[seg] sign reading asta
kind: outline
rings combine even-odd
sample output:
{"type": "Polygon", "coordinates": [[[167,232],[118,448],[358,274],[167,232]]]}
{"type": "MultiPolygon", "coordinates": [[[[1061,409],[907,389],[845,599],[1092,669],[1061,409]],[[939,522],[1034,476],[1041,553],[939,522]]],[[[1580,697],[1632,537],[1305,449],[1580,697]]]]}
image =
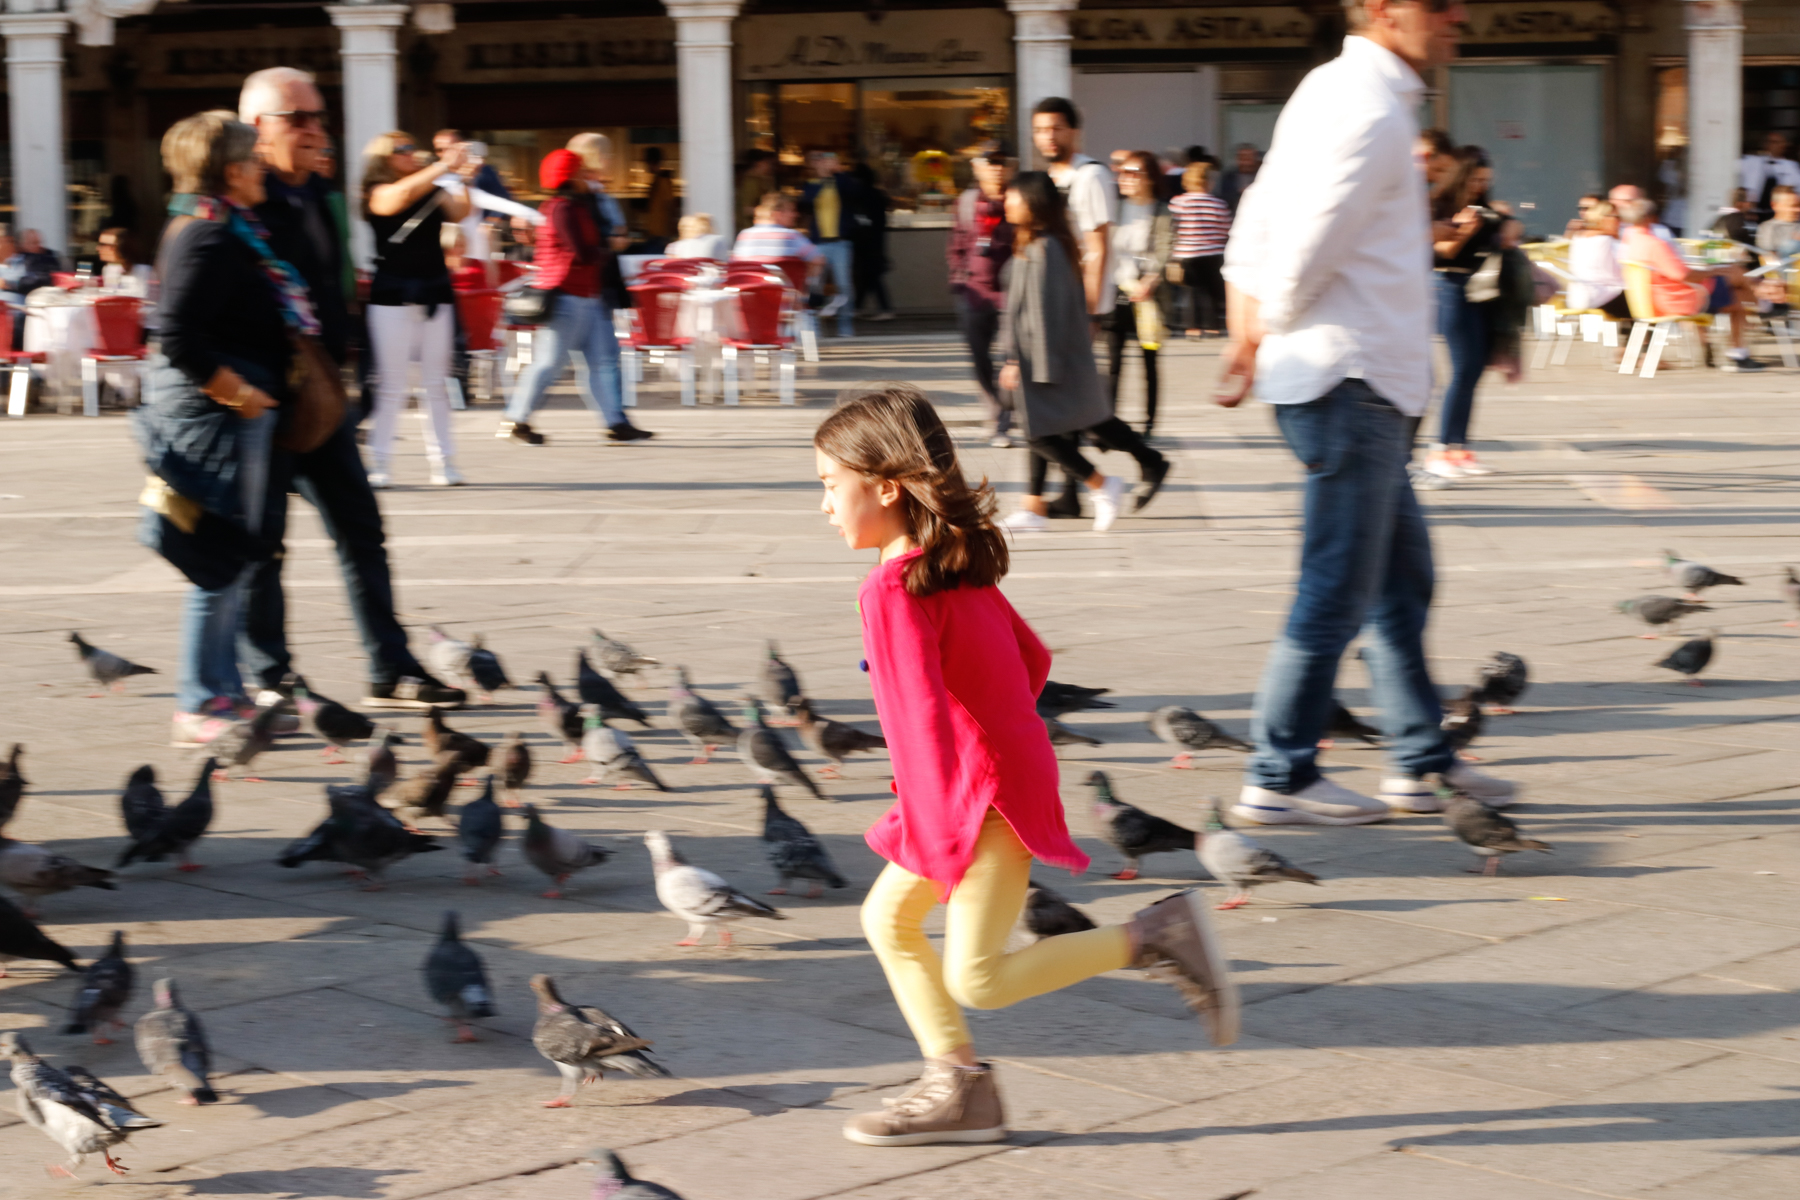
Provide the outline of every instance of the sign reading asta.
{"type": "Polygon", "coordinates": [[[1122,50],[1196,50],[1254,48],[1304,48],[1311,44],[1315,19],[1302,9],[1291,7],[1252,7],[1244,8],[1190,9],[1100,10],[1073,14],[1069,23],[1074,51],[1122,50]]]}
{"type": "Polygon", "coordinates": [[[738,22],[742,77],[753,79],[793,79],[1005,74],[1012,71],[1012,19],[1001,10],[890,11],[879,24],[870,22],[860,12],[757,16],[738,22]]]}
{"type": "Polygon", "coordinates": [[[1468,44],[1542,43],[1551,42],[1589,42],[1616,34],[1620,26],[1618,12],[1602,0],[1542,0],[1544,2],[1468,3],[1469,21],[1463,28],[1462,42],[1468,44]]]}
{"type": "Polygon", "coordinates": [[[437,77],[445,83],[519,83],[667,79],[677,76],[677,62],[674,25],[670,18],[577,19],[549,22],[467,23],[431,42],[440,54],[437,77]]]}

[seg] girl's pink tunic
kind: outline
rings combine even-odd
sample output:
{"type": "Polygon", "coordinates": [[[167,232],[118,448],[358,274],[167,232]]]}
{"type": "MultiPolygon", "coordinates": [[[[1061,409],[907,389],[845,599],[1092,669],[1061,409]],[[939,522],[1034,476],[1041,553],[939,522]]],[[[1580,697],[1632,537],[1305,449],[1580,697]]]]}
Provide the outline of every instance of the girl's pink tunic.
{"type": "Polygon", "coordinates": [[[920,551],[911,551],[877,567],[861,585],[859,601],[869,677],[893,766],[898,802],[870,829],[866,840],[877,853],[918,876],[938,882],[946,897],[968,868],[987,808],[997,808],[1035,859],[1076,872],[1090,863],[1069,836],[1058,788],[1058,763],[1034,702],[1048,674],[1052,655],[996,587],[954,589],[919,598],[904,590],[903,569],[920,551]]]}

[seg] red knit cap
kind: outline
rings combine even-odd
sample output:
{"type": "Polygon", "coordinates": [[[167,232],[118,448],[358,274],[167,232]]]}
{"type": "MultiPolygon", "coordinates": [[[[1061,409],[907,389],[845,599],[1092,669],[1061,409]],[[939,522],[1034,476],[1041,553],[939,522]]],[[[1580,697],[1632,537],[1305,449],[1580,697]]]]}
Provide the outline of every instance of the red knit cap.
{"type": "Polygon", "coordinates": [[[584,165],[579,156],[566,149],[558,149],[550,152],[540,163],[540,184],[546,191],[554,191],[576,176],[584,165]]]}

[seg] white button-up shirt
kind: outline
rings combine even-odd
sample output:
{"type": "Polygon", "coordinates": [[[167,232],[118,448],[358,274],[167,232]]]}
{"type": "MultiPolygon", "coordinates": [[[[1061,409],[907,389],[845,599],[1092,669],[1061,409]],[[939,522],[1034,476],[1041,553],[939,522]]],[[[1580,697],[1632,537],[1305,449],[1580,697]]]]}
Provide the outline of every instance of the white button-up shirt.
{"type": "Polygon", "coordinates": [[[1762,154],[1744,155],[1740,161],[1740,186],[1744,188],[1753,202],[1759,202],[1766,183],[1772,176],[1776,184],[1800,189],[1800,164],[1791,159],[1774,157],[1762,154]]]}
{"type": "Polygon", "coordinates": [[[1430,223],[1426,188],[1415,161],[1416,108],[1423,83],[1408,63],[1364,37],[1349,36],[1339,57],[1309,73],[1282,111],[1262,168],[1242,199],[1226,250],[1225,275],[1235,287],[1259,301],[1265,333],[1257,358],[1255,394],[1271,403],[1303,403],[1318,399],[1345,378],[1357,377],[1407,415],[1422,415],[1430,398],[1432,321],[1430,223]]]}

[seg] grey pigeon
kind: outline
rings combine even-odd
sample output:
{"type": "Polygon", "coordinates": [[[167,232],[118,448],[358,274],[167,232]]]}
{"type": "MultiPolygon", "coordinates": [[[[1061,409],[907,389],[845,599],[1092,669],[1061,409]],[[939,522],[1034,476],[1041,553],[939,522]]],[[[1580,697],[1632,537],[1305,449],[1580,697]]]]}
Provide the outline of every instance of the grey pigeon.
{"type": "Polygon", "coordinates": [[[434,762],[414,775],[401,781],[379,799],[382,805],[398,814],[408,829],[416,829],[424,819],[444,820],[464,762],[453,750],[440,753],[434,762]]]}
{"type": "Polygon", "coordinates": [[[569,877],[579,871],[603,863],[613,855],[611,850],[585,841],[571,832],[544,822],[535,805],[528,804],[524,807],[528,822],[523,841],[524,854],[529,862],[552,880],[552,888],[543,894],[546,899],[562,899],[562,887],[569,877]]]}
{"type": "Polygon", "coordinates": [[[120,798],[121,815],[128,835],[135,841],[141,839],[155,828],[166,810],[166,802],[156,783],[156,773],[153,766],[146,764],[137,768],[129,778],[120,798]]]}
{"type": "MultiPolygon", "coordinates": [[[[1620,612],[1635,616],[1651,627],[1673,624],[1678,629],[1680,619],[1695,613],[1712,611],[1707,605],[1655,594],[1648,594],[1636,598],[1619,602],[1617,607],[1620,612]]],[[[1639,636],[1646,638],[1656,638],[1658,634],[1648,633],[1639,636]]]]}
{"type": "Polygon", "coordinates": [[[621,775],[626,781],[613,783],[616,789],[628,788],[632,779],[644,782],[659,791],[670,791],[656,775],[628,735],[605,725],[598,705],[584,705],[583,755],[593,766],[593,772],[581,783],[598,784],[621,775]]]}
{"type": "Polygon", "coordinates": [[[5,962],[21,960],[39,960],[59,963],[67,969],[80,972],[81,966],[70,951],[49,937],[19,908],[0,896],[0,978],[6,978],[5,962]]]}
{"type": "Polygon", "coordinates": [[[6,761],[0,764],[0,829],[4,828],[14,815],[22,797],[24,787],[28,782],[21,772],[20,759],[23,753],[23,744],[13,743],[6,761]]]}
{"type": "Polygon", "coordinates": [[[1354,738],[1376,748],[1381,745],[1379,730],[1361,721],[1334,697],[1327,725],[1327,736],[1319,742],[1318,749],[1332,749],[1336,738],[1354,738]]]}
{"type": "Polygon", "coordinates": [[[1694,686],[1703,686],[1697,677],[1711,662],[1714,652],[1714,639],[1721,634],[1715,628],[1709,635],[1688,640],[1654,665],[1658,667],[1673,670],[1689,677],[1689,682],[1694,686]]]}
{"type": "MultiPolygon", "coordinates": [[[[285,714],[290,704],[289,699],[270,692],[274,697],[267,704],[259,704],[250,719],[235,721],[210,744],[206,753],[217,762],[213,777],[216,781],[227,781],[233,767],[250,768],[256,758],[272,746],[276,736],[277,719],[285,714]]],[[[245,775],[243,781],[249,783],[263,781],[252,775],[245,775]]]]}
{"type": "Polygon", "coordinates": [[[210,1050],[199,1018],[181,1003],[174,979],[163,978],[153,984],[154,1007],[141,1016],[135,1025],[135,1043],[140,1058],[150,1075],[166,1077],[183,1095],[179,1103],[190,1105],[216,1103],[219,1097],[210,1083],[210,1050]]]}
{"type": "Polygon", "coordinates": [[[599,629],[592,629],[595,651],[601,667],[615,675],[628,675],[637,673],[645,667],[660,665],[659,660],[639,653],[627,643],[606,636],[599,629]]]}
{"type": "Polygon", "coordinates": [[[1444,789],[1444,820],[1452,831],[1486,861],[1478,873],[1491,876],[1498,874],[1499,856],[1531,849],[1549,853],[1552,849],[1549,844],[1521,836],[1518,827],[1513,821],[1465,793],[1444,789]]]}
{"type": "Polygon", "coordinates": [[[781,656],[775,641],[769,640],[766,644],[766,651],[759,677],[759,694],[771,710],[786,718],[792,701],[804,694],[795,671],[781,656]]]}
{"type": "Polygon", "coordinates": [[[291,692],[294,704],[300,716],[311,724],[315,732],[326,744],[321,752],[327,763],[342,764],[341,749],[355,742],[367,740],[375,734],[376,726],[369,718],[323,696],[314,695],[296,675],[288,674],[283,681],[291,692]]]}
{"type": "Polygon", "coordinates": [[[152,819],[143,819],[131,845],[122,852],[115,866],[121,869],[135,861],[160,862],[173,855],[178,859],[178,871],[189,872],[199,870],[201,865],[191,861],[190,850],[210,827],[215,810],[211,784],[211,772],[215,761],[209,758],[202,764],[191,793],[173,808],[161,811],[152,819]]]}
{"type": "Polygon", "coordinates": [[[1509,714],[1514,711],[1512,707],[1527,689],[1529,682],[1529,669],[1524,659],[1515,654],[1502,651],[1496,653],[1479,668],[1477,686],[1471,698],[1486,707],[1488,712],[1496,714],[1509,714]]]}
{"type": "MultiPolygon", "coordinates": [[[[1781,583],[1782,596],[1791,607],[1800,610],[1800,576],[1796,576],[1794,569],[1790,566],[1784,568],[1785,578],[1781,583]]],[[[1790,620],[1784,623],[1789,628],[1800,624],[1800,620],[1790,620]]],[[[0,824],[4,823],[4,805],[0,802],[0,824]]]]}
{"type": "Polygon", "coordinates": [[[458,917],[456,911],[446,911],[439,940],[422,964],[427,993],[445,1010],[446,1016],[456,1031],[452,1042],[464,1043],[478,1040],[469,1022],[497,1015],[483,964],[476,952],[461,940],[458,917]]]}
{"type": "Polygon", "coordinates": [[[1111,702],[1099,698],[1110,692],[1110,688],[1094,688],[1064,684],[1048,679],[1040,691],[1036,704],[1036,710],[1040,716],[1059,718],[1071,712],[1117,707],[1111,702]]]}
{"type": "Polygon", "coordinates": [[[1232,896],[1215,907],[1234,910],[1249,901],[1251,888],[1265,882],[1287,880],[1318,885],[1318,877],[1295,866],[1282,856],[1223,824],[1215,801],[1211,803],[1197,849],[1200,862],[1216,880],[1233,888],[1232,896]]]}
{"type": "Polygon", "coordinates": [[[624,696],[612,682],[592,668],[584,651],[578,650],[576,667],[578,695],[582,703],[598,705],[606,719],[627,719],[635,721],[646,728],[651,727],[651,722],[643,709],[624,696]]]}
{"type": "Polygon", "coordinates": [[[1445,703],[1441,726],[1452,750],[1465,761],[1480,761],[1478,757],[1467,752],[1467,747],[1482,734],[1484,726],[1483,709],[1474,697],[1475,689],[1467,688],[1460,696],[1445,703]]]}
{"type": "Polygon", "coordinates": [[[676,671],[677,679],[670,689],[669,711],[683,734],[695,747],[697,752],[691,763],[696,765],[706,763],[717,746],[737,743],[738,731],[711,702],[695,693],[685,666],[677,666],[676,671]]]}
{"type": "Polygon", "coordinates": [[[784,783],[805,788],[818,800],[828,799],[789,751],[778,734],[767,726],[762,702],[752,695],[745,695],[744,716],[749,723],[739,736],[737,748],[741,758],[761,783],[772,785],[784,783]]]}
{"type": "Polygon", "coordinates": [[[1682,559],[1671,550],[1665,549],[1665,569],[1670,578],[1687,591],[1689,600],[1698,600],[1701,592],[1708,588],[1724,585],[1742,586],[1744,581],[1737,577],[1720,573],[1705,565],[1694,561],[1682,559]]]}
{"type": "Polygon", "coordinates": [[[373,796],[378,797],[394,784],[398,778],[399,763],[392,747],[404,744],[404,738],[384,725],[377,725],[369,741],[366,762],[364,784],[373,796]]]}
{"type": "Polygon", "coordinates": [[[79,655],[92,678],[103,687],[110,687],[116,691],[123,691],[124,680],[132,676],[158,673],[156,669],[137,664],[87,643],[78,632],[70,632],[68,640],[77,647],[79,655]]]}
{"type": "Polygon", "coordinates": [[[497,876],[501,873],[493,864],[494,854],[504,834],[504,824],[501,809],[494,799],[494,779],[490,774],[480,796],[464,805],[459,813],[456,830],[460,854],[470,866],[464,880],[465,884],[479,885],[481,878],[480,867],[486,866],[488,875],[497,876]]]}
{"type": "Polygon", "coordinates": [[[839,769],[850,754],[888,748],[883,735],[869,733],[845,723],[818,716],[809,700],[801,696],[793,698],[790,704],[802,742],[816,753],[831,760],[831,765],[820,769],[821,778],[840,778],[839,769]]]}
{"type": "Polygon", "coordinates": [[[697,945],[709,925],[718,927],[720,947],[731,945],[729,923],[751,916],[786,920],[785,914],[733,887],[718,875],[687,863],[675,849],[666,834],[660,831],[648,831],[645,840],[652,856],[657,897],[666,908],[688,924],[688,936],[674,944],[681,946],[697,945]]]}
{"type": "Polygon", "coordinates": [[[531,751],[519,731],[513,731],[502,745],[500,770],[503,802],[510,807],[517,807],[520,803],[521,790],[530,777],[533,764],[531,751]]]}
{"type": "Polygon", "coordinates": [[[136,1129],[158,1127],[161,1123],[138,1112],[130,1102],[83,1067],[73,1065],[61,1070],[38,1059],[20,1033],[0,1033],[0,1052],[12,1061],[11,1078],[16,1090],[18,1108],[23,1118],[59,1144],[69,1155],[69,1166],[47,1165],[50,1175],[70,1178],[88,1154],[100,1153],[112,1174],[125,1175],[126,1169],[111,1156],[111,1148],[123,1144],[136,1129]]]}
{"type": "Polygon", "coordinates": [[[1093,929],[1097,926],[1087,915],[1067,901],[1063,896],[1031,880],[1023,917],[1027,928],[1039,939],[1093,929]]]}
{"type": "Polygon", "coordinates": [[[1111,877],[1120,880],[1133,880],[1139,875],[1139,859],[1153,853],[1192,851],[1197,847],[1197,836],[1195,832],[1116,799],[1106,773],[1096,770],[1089,775],[1087,782],[1094,792],[1093,809],[1100,826],[1100,837],[1126,858],[1126,865],[1111,877]]]}
{"type": "Polygon", "coordinates": [[[825,848],[804,824],[781,809],[772,787],[763,784],[760,794],[765,806],[762,839],[767,856],[778,875],[778,885],[767,893],[774,895],[787,894],[790,879],[801,878],[812,882],[807,898],[817,898],[822,894],[821,883],[836,889],[846,887],[847,883],[837,871],[825,848]]]}
{"type": "Polygon", "coordinates": [[[1197,712],[1181,706],[1170,705],[1157,708],[1146,721],[1150,731],[1167,744],[1177,747],[1179,751],[1170,762],[1171,767],[1190,769],[1194,753],[1210,748],[1219,748],[1245,752],[1251,751],[1253,747],[1230,734],[1197,712]]]}
{"type": "Polygon", "coordinates": [[[1105,743],[1100,739],[1080,733],[1064,725],[1053,717],[1042,717],[1048,738],[1053,746],[1074,745],[1100,746],[1105,743]]]}
{"type": "Polygon", "coordinates": [[[351,866],[353,875],[366,879],[365,890],[376,891],[383,887],[383,872],[414,854],[442,850],[432,837],[406,829],[397,817],[379,804],[370,790],[364,785],[328,785],[326,789],[330,815],[307,836],[290,844],[276,861],[282,867],[295,868],[308,861],[341,862],[351,866]]]}
{"type": "Polygon", "coordinates": [[[633,1177],[620,1158],[611,1150],[603,1147],[590,1150],[581,1161],[595,1167],[596,1179],[592,1195],[596,1200],[683,1200],[680,1195],[667,1187],[633,1177]]]}
{"type": "Polygon", "coordinates": [[[473,647],[468,643],[454,637],[438,625],[429,625],[427,652],[427,662],[432,672],[459,688],[470,688],[472,683],[469,667],[473,647]]]}
{"type": "Polygon", "coordinates": [[[469,674],[481,692],[484,702],[491,702],[495,692],[511,688],[511,683],[498,656],[484,645],[484,636],[477,635],[471,644],[468,665],[469,674]]]}
{"type": "Polygon", "coordinates": [[[36,917],[35,899],[85,886],[105,890],[116,890],[112,871],[84,864],[72,858],[31,843],[0,837],[0,883],[29,898],[25,910],[28,915],[36,917]]]}
{"type": "Polygon", "coordinates": [[[581,743],[584,726],[579,704],[564,699],[557,691],[547,673],[541,671],[536,678],[540,691],[537,709],[540,720],[545,728],[569,747],[569,752],[558,762],[567,764],[581,759],[581,743]]]}
{"type": "Polygon", "coordinates": [[[126,957],[123,931],[115,930],[108,953],[89,964],[71,1007],[70,1020],[62,1031],[66,1036],[91,1032],[95,1044],[111,1044],[111,1039],[104,1036],[105,1026],[123,1029],[119,1014],[129,1001],[134,984],[134,970],[126,957]]]}
{"type": "Polygon", "coordinates": [[[491,757],[491,748],[480,740],[448,727],[439,708],[433,707],[428,710],[426,726],[422,733],[422,740],[428,753],[436,760],[447,754],[455,754],[462,763],[471,769],[485,766],[491,757]]]}
{"type": "Polygon", "coordinates": [[[541,1102],[545,1108],[568,1108],[578,1087],[598,1081],[606,1070],[644,1078],[667,1077],[670,1073],[647,1054],[651,1043],[596,1006],[572,1005],[562,998],[551,975],[537,974],[529,982],[537,1000],[538,1014],[531,1040],[541,1055],[557,1066],[563,1084],[556,1098],[541,1102]]]}

